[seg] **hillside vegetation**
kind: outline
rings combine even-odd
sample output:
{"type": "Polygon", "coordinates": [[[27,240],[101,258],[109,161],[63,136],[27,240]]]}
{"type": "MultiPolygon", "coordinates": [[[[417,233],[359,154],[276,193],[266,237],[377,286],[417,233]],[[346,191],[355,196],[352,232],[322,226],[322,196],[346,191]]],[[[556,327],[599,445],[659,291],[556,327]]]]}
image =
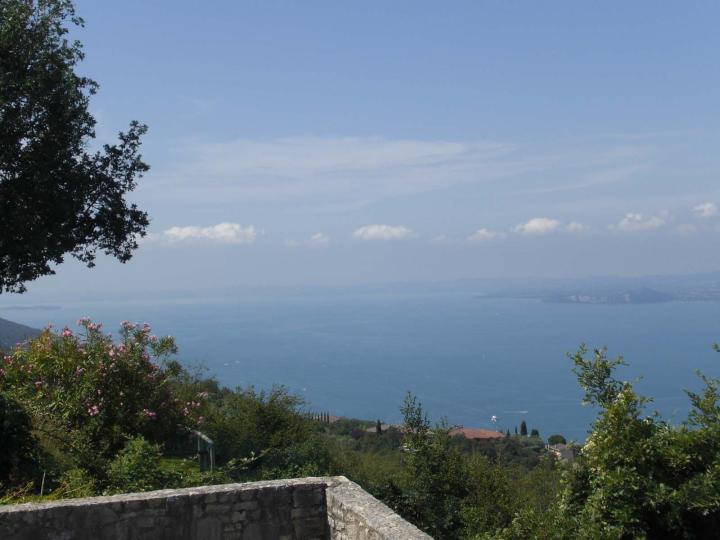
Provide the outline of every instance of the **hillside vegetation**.
{"type": "Polygon", "coordinates": [[[317,475],[346,475],[435,538],[707,538],[720,524],[720,410],[717,379],[703,376],[704,392],[689,395],[693,409],[686,422],[674,426],[645,410],[650,400],[635,393],[632,384],[615,379],[615,372],[624,362],[596,349],[590,356],[584,347],[571,357],[578,380],[599,415],[576,462],[565,465],[547,454],[540,436],[522,434],[477,442],[451,435],[452,427],[445,422],[431,425],[421,404],[410,394],[401,405],[404,425],[381,430],[371,421],[344,419],[331,422],[327,415],[309,414],[303,401],[280,386],[264,392],[251,387],[224,389],[216,381],[188,371],[172,358],[176,350],[172,338],[154,336],[149,326],[124,323],[116,341],[97,324],[82,319],[78,333],[66,328],[56,334],[46,329],[36,338],[5,353],[0,370],[0,424],[3,452],[0,458],[0,500],[5,503],[219,483],[317,475]],[[201,472],[195,446],[188,444],[197,429],[214,439],[217,467],[201,472]]]}
{"type": "Polygon", "coordinates": [[[14,345],[32,337],[36,337],[40,332],[40,330],[0,318],[0,350],[10,350],[14,345]]]}

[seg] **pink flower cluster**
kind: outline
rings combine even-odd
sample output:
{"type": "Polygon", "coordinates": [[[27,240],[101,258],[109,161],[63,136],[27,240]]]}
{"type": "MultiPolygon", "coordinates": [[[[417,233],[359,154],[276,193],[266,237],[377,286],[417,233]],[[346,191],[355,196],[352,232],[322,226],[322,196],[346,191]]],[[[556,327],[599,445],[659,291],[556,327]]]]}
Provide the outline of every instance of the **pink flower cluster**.
{"type": "Polygon", "coordinates": [[[145,414],[149,419],[154,420],[157,418],[157,413],[149,410],[147,409],[143,409],[143,414],[145,414]]]}
{"type": "Polygon", "coordinates": [[[83,326],[89,331],[98,331],[102,328],[103,324],[101,323],[93,323],[89,317],[83,317],[77,320],[77,326],[83,326]]]}
{"type": "Polygon", "coordinates": [[[63,337],[71,337],[73,336],[73,332],[67,327],[65,327],[62,332],[61,335],[63,337]]]}
{"type": "Polygon", "coordinates": [[[136,329],[136,325],[128,320],[125,320],[121,322],[121,326],[124,331],[130,332],[136,329]]]}
{"type": "Polygon", "coordinates": [[[100,411],[97,405],[93,405],[87,409],[88,414],[92,417],[96,416],[100,411]]]}

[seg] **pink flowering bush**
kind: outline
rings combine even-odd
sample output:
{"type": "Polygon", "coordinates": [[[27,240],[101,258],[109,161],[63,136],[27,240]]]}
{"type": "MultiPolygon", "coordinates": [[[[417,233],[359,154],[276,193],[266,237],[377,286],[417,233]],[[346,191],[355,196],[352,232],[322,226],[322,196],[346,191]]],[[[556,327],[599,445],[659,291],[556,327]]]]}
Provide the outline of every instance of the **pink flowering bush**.
{"type": "Polygon", "coordinates": [[[76,464],[97,474],[104,470],[104,464],[121,450],[130,438],[141,436],[151,442],[163,443],[184,429],[196,427],[203,416],[206,394],[194,391],[191,385],[177,383],[188,379],[187,375],[177,362],[168,358],[177,351],[172,337],[154,337],[149,326],[123,322],[117,343],[110,335],[103,332],[102,325],[82,318],[77,332],[66,328],[56,334],[48,328],[38,337],[3,357],[0,363],[0,391],[10,396],[23,406],[33,419],[33,427],[43,441],[49,441],[56,451],[76,464]]]}

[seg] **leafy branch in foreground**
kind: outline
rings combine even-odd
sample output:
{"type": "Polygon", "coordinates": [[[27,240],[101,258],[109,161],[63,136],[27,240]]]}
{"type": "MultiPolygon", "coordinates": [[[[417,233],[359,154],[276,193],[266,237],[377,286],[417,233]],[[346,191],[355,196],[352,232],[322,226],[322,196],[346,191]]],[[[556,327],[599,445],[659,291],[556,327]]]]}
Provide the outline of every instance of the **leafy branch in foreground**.
{"type": "Polygon", "coordinates": [[[511,526],[500,533],[498,538],[679,538],[713,538],[720,527],[720,412],[719,379],[700,374],[704,387],[700,393],[687,391],[692,407],[687,420],[678,426],[670,425],[657,414],[646,415],[645,408],[650,399],[637,394],[630,383],[617,380],[614,376],[616,368],[625,364],[622,358],[608,359],[605,349],[595,350],[592,358],[586,358],[587,349],[583,345],[572,358],[579,384],[586,391],[585,401],[599,405],[600,411],[578,461],[565,475],[563,491],[555,505],[546,513],[526,511],[516,517],[511,526]]]}
{"type": "Polygon", "coordinates": [[[70,0],[0,0],[0,232],[0,291],[24,292],[27,282],[54,273],[53,265],[60,264],[68,254],[93,267],[97,252],[113,256],[122,262],[129,260],[149,222],[147,214],[125,198],[135,188],[138,181],[149,169],[139,152],[141,138],[148,128],[134,120],[127,131],[119,134],[119,142],[92,153],[87,150],[95,138],[95,120],[89,110],[90,97],[97,91],[98,83],[75,72],[84,55],[80,42],[68,40],[69,26],[83,24],[70,0]]]}

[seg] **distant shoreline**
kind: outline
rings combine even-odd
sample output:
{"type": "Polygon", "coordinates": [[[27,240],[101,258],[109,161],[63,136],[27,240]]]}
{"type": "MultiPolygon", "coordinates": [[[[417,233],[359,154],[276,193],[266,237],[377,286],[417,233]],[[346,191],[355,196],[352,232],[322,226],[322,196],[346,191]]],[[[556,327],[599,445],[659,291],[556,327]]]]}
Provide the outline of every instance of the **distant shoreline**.
{"type": "Polygon", "coordinates": [[[12,305],[8,306],[0,306],[0,311],[6,310],[11,311],[23,311],[40,310],[47,311],[54,310],[58,310],[62,309],[62,306],[56,305],[30,305],[26,306],[18,305],[12,305]]]}

